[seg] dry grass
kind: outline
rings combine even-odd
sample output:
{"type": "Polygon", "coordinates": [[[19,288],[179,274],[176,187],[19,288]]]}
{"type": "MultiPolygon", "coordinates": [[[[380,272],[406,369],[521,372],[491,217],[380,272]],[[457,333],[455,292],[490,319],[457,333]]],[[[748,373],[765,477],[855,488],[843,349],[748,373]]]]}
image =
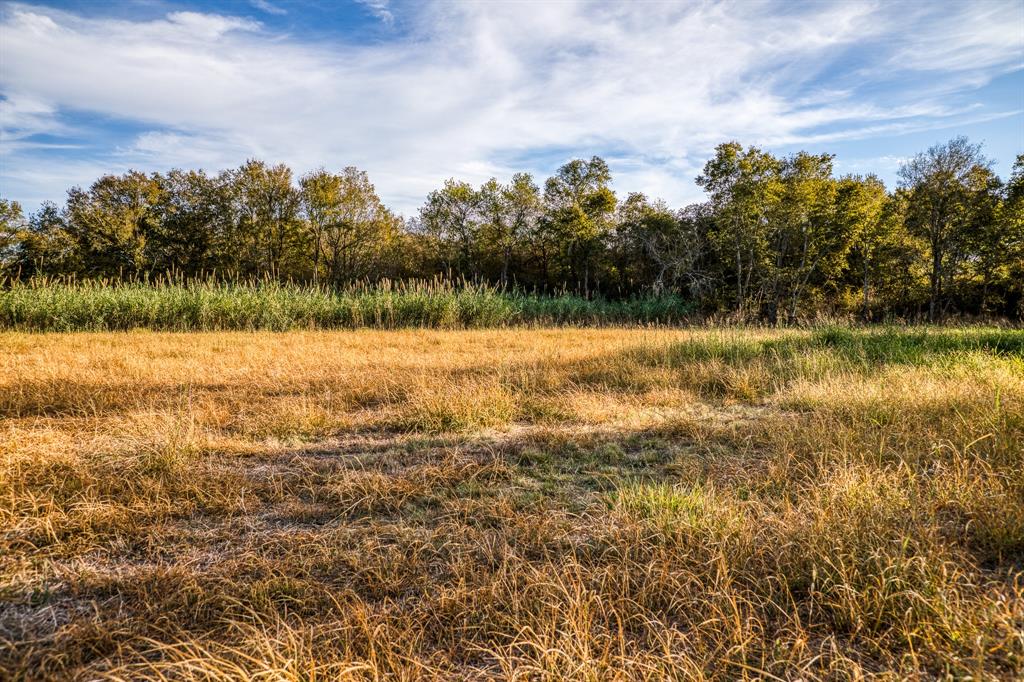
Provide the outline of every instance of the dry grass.
{"type": "Polygon", "coordinates": [[[705,679],[1020,678],[1024,665],[1024,333],[992,330],[820,331],[515,329],[490,331],[394,331],[256,333],[0,335],[0,679],[332,680],[337,679],[705,679]]]}

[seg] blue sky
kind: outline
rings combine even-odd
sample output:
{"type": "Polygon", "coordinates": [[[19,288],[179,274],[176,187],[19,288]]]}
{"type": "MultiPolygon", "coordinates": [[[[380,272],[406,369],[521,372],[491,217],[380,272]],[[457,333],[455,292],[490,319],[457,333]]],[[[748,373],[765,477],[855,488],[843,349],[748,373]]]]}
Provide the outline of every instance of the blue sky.
{"type": "Polygon", "coordinates": [[[693,181],[718,142],[734,139],[782,154],[803,150],[835,153],[838,173],[876,173],[892,186],[902,159],[961,133],[982,144],[1004,178],[1024,145],[1024,4],[1020,0],[956,2],[583,2],[430,2],[299,0],[148,0],[95,2],[2,3],[0,12],[0,194],[33,209],[46,199],[61,201],[68,186],[87,184],[103,173],[178,167],[226,168],[252,157],[289,163],[296,172],[353,165],[368,171],[384,201],[408,216],[448,176],[476,182],[526,169],[542,179],[569,158],[599,154],[609,160],[618,192],[643,191],[679,206],[702,198],[693,181]]]}

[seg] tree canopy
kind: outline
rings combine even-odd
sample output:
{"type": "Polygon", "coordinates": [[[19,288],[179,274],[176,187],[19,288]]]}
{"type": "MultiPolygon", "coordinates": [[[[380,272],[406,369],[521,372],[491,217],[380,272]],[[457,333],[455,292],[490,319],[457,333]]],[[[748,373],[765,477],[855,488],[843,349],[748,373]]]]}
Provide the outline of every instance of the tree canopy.
{"type": "Polygon", "coordinates": [[[941,318],[950,315],[1024,316],[1024,155],[1019,155],[1006,183],[996,176],[979,146],[960,136],[916,155],[901,167],[898,186],[890,192],[876,176],[835,175],[833,155],[801,152],[783,158],[733,141],[719,145],[696,181],[708,194],[705,202],[675,209],[640,192],[616,196],[608,163],[598,157],[570,160],[542,183],[526,172],[503,181],[493,177],[478,187],[453,178],[429,194],[417,215],[405,220],[384,206],[366,172],[350,166],[337,173],[320,168],[297,179],[288,167],[257,160],[214,174],[192,170],[102,176],[86,188],[71,188],[62,207],[49,202],[27,217],[18,202],[0,198],[0,273],[6,278],[56,277],[148,279],[171,273],[184,278],[274,278],[337,287],[358,281],[437,277],[463,278],[543,292],[571,291],[585,297],[673,293],[690,298],[699,311],[767,322],[793,322],[820,314],[852,315],[868,320],[907,317],[941,318]]]}

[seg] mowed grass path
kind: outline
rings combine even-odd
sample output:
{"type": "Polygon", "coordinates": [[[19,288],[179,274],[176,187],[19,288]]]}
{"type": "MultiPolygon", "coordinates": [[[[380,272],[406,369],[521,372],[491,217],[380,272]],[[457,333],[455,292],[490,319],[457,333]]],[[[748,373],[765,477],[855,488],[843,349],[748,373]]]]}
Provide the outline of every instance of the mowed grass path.
{"type": "Polygon", "coordinates": [[[1020,678],[1024,662],[1024,331],[970,329],[784,330],[521,329],[225,333],[0,334],[0,679],[334,680],[339,679],[695,679],[1020,678]]]}

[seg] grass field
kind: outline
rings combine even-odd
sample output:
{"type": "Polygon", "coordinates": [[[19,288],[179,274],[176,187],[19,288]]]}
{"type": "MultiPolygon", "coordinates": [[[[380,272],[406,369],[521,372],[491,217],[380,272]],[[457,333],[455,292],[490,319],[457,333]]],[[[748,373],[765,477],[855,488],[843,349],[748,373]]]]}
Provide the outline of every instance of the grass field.
{"type": "Polygon", "coordinates": [[[0,334],[0,679],[216,680],[455,679],[1020,679],[1024,666],[1024,332],[994,329],[744,330],[500,329],[173,333],[0,334]]]}

